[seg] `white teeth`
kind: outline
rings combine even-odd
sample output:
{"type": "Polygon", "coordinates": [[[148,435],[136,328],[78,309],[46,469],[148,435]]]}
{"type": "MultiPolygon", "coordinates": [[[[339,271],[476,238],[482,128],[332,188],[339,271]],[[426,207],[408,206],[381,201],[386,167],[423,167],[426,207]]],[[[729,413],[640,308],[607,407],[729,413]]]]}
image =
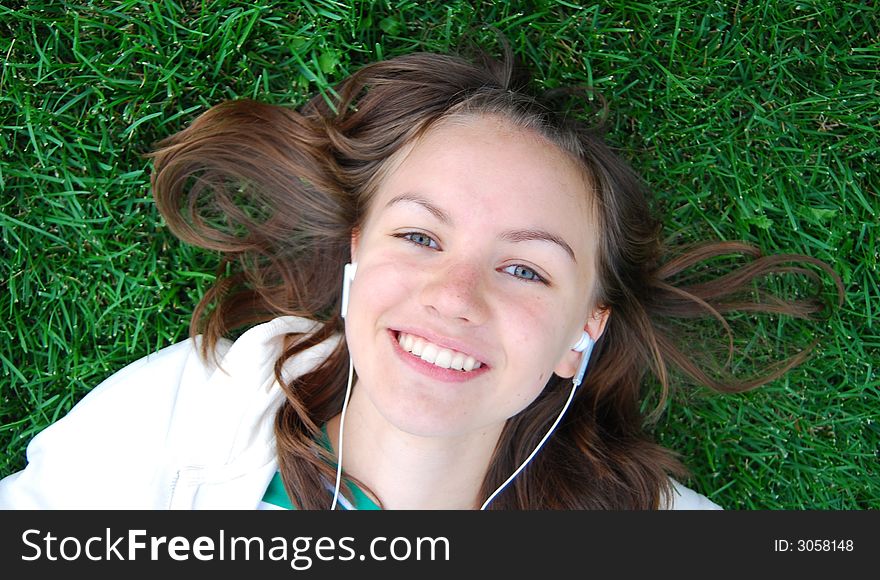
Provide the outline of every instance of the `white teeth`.
{"type": "Polygon", "coordinates": [[[437,355],[433,363],[435,365],[442,368],[450,368],[453,356],[453,352],[446,349],[442,349],[437,355]]]}
{"type": "Polygon", "coordinates": [[[477,361],[472,357],[468,356],[465,360],[463,367],[463,371],[468,371],[476,369],[481,367],[481,363],[477,361]]]}
{"type": "Polygon", "coordinates": [[[420,356],[425,362],[434,363],[435,360],[439,351],[439,349],[434,345],[430,343],[426,343],[423,348],[421,352],[420,356]]]}
{"type": "Polygon", "coordinates": [[[450,368],[467,372],[478,368],[482,365],[473,357],[448,349],[439,347],[420,338],[401,332],[398,337],[398,341],[402,348],[425,361],[442,368],[450,368]]]}

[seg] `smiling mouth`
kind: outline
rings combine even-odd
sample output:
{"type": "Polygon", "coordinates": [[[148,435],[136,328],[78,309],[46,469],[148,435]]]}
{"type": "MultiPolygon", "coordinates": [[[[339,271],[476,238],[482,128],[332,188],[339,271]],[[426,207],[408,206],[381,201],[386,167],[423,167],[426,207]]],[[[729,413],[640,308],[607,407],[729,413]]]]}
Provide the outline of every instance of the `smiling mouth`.
{"type": "Polygon", "coordinates": [[[450,369],[465,372],[469,372],[480,368],[483,364],[472,356],[436,345],[420,337],[402,332],[398,332],[397,340],[403,350],[415,356],[428,363],[444,369],[450,369]]]}

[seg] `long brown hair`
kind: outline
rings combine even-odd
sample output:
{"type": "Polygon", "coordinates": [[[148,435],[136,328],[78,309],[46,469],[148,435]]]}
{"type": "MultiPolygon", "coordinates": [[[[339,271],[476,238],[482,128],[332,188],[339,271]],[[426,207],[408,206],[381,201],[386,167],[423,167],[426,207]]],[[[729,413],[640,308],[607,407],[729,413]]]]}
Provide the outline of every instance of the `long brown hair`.
{"type": "MultiPolygon", "coordinates": [[[[653,216],[645,184],[605,142],[600,129],[580,123],[558,107],[557,95],[532,95],[529,77],[509,53],[499,60],[427,53],[411,54],[367,65],[336,85],[333,99],[318,95],[298,110],[244,99],[220,103],[199,116],[189,127],[161,142],[154,154],[152,183],[157,204],[172,231],[184,241],[222,253],[217,282],[195,308],[190,334],[203,334],[203,355],[208,358],[220,338],[244,327],[287,314],[322,322],[314,333],[289,337],[275,372],[287,395],[275,425],[280,471],[292,502],[302,510],[328,507],[327,483],[335,480],[333,458],[317,442],[322,424],[341,411],[349,361],[344,339],[324,363],[288,384],[281,379],[284,362],[313,345],[344,331],[339,313],[342,265],[348,261],[351,232],[362,222],[389,158],[440,120],[462,115],[498,115],[538,133],[581,162],[592,186],[599,215],[600,243],[596,304],[612,310],[607,326],[592,355],[590,370],[563,422],[534,460],[491,505],[490,509],[653,509],[670,501],[670,477],[688,474],[676,455],[653,442],[645,427],[661,412],[670,388],[669,364],[696,381],[722,392],[742,391],[774,379],[805,358],[807,350],[747,381],[721,380],[709,375],[681,349],[667,321],[712,316],[726,326],[724,314],[734,310],[772,312],[807,318],[824,308],[817,298],[791,302],[743,293],[770,272],[793,272],[817,278],[808,263],[823,269],[841,284],[827,264],[803,255],[764,256],[748,243],[710,242],[679,248],[661,242],[661,222],[653,216]],[[679,275],[695,265],[729,254],[743,254],[749,261],[716,278],[689,283],[674,282],[679,275]],[[650,371],[659,380],[659,395],[653,412],[643,413],[645,374],[650,371]]],[[[533,450],[558,413],[570,391],[569,383],[555,375],[532,405],[507,422],[482,485],[482,497],[488,497],[533,450]]]]}

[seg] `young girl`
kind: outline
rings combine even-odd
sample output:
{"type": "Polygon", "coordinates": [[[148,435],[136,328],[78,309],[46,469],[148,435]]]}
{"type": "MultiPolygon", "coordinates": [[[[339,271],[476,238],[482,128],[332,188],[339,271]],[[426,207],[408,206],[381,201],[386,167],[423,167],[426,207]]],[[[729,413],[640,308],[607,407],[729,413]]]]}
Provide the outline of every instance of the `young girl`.
{"type": "MultiPolygon", "coordinates": [[[[644,372],[652,371],[660,380],[659,413],[668,391],[667,360],[717,390],[741,390],[778,377],[782,370],[750,383],[716,384],[677,348],[663,320],[716,314],[734,307],[807,315],[819,305],[740,302],[736,293],[794,256],[763,257],[745,244],[719,243],[695,246],[670,258],[639,179],[596,133],[527,91],[527,81],[511,60],[473,62],[454,56],[418,53],[366,66],[338,85],[333,101],[317,96],[298,111],[246,100],[220,103],[154,152],[153,190],[160,211],[180,239],[224,255],[217,282],[194,311],[191,339],[134,362],[99,385],[64,418],[38,435],[28,447],[28,467],[0,482],[0,506],[13,508],[580,509],[719,509],[716,504],[678,482],[687,472],[674,454],[650,440],[641,411],[644,372]],[[754,261],[716,281],[675,286],[671,277],[701,260],[728,253],[747,253],[754,261]]],[[[815,259],[795,257],[828,269],[815,259]]]]}

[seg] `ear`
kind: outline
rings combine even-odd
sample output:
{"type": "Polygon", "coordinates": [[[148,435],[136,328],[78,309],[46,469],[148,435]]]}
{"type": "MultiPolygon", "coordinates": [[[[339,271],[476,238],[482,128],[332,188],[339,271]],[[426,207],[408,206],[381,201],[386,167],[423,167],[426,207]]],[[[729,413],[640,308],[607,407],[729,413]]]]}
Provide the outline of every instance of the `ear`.
{"type": "Polygon", "coordinates": [[[359,242],[360,230],[356,227],[352,229],[351,235],[350,256],[350,262],[355,263],[357,262],[357,253],[359,242]]]}
{"type": "MultiPolygon", "coordinates": [[[[594,341],[598,341],[604,331],[611,312],[609,308],[603,307],[595,310],[583,328],[583,332],[587,332],[594,341]]],[[[583,353],[568,349],[562,356],[553,373],[563,378],[572,378],[577,371],[583,353]]],[[[569,345],[575,345],[580,337],[573,337],[569,345]]]]}

